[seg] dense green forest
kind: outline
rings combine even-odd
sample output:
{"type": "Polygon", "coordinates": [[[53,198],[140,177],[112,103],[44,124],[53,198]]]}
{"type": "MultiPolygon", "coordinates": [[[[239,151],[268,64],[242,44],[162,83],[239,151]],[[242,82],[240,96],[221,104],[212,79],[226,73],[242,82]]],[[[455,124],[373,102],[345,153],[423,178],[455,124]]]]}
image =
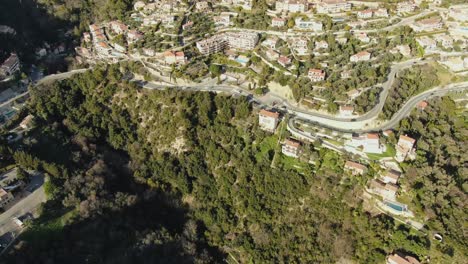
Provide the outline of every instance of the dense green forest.
{"type": "MultiPolygon", "coordinates": [[[[45,187],[49,200],[43,207],[41,217],[33,222],[6,257],[6,263],[211,263],[234,259],[241,263],[295,262],[306,263],[329,263],[351,260],[361,263],[381,263],[387,254],[400,251],[422,259],[428,256],[436,263],[455,263],[467,251],[461,230],[453,230],[458,225],[445,222],[454,220],[436,209],[430,225],[442,224],[441,233],[447,224],[449,241],[442,246],[434,243],[430,237],[397,223],[391,217],[365,210],[361,198],[363,179],[348,176],[342,170],[345,157],[334,152],[310,146],[316,165],[302,164],[306,169],[301,171],[284,163],[271,168],[273,157],[277,155],[276,136],[259,130],[255,113],[244,99],[206,93],[142,90],[133,83],[122,81],[122,76],[129,70],[123,65],[99,66],[92,71],[34,89],[28,110],[37,117],[37,129],[31,132],[21,147],[8,150],[21,167],[38,169],[48,173],[49,179],[45,187]]],[[[421,203],[430,208],[440,206],[432,199],[424,200],[431,187],[443,192],[446,182],[417,179],[413,183],[419,187],[421,203]]],[[[452,172],[439,162],[433,166],[444,166],[444,173],[461,187],[461,178],[451,178],[452,172]]],[[[449,204],[440,207],[452,210],[454,216],[461,213],[449,204]]],[[[419,160],[413,164],[408,164],[407,170],[425,163],[419,160]]],[[[455,205],[460,196],[447,194],[455,205]]],[[[447,118],[456,112],[447,112],[447,118]]],[[[402,122],[401,129],[408,130],[402,122]]]]}
{"type": "MultiPolygon", "coordinates": [[[[424,111],[415,110],[410,117],[401,121],[399,129],[401,133],[405,133],[418,139],[417,146],[418,158],[414,161],[403,165],[406,172],[405,180],[409,186],[416,207],[421,207],[431,230],[443,235],[446,240],[458,245],[457,249],[467,254],[468,246],[466,234],[461,226],[465,225],[466,215],[467,185],[468,169],[467,165],[468,159],[467,153],[468,149],[468,112],[463,109],[457,109],[455,102],[448,97],[433,99],[424,111]]],[[[441,249],[449,254],[456,249],[444,244],[441,249]]]]}

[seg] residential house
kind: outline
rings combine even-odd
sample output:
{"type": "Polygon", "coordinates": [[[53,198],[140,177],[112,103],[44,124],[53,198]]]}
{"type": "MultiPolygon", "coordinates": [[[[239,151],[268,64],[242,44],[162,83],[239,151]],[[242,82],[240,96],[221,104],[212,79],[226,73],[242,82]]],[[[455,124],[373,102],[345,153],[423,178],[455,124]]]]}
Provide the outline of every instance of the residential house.
{"type": "Polygon", "coordinates": [[[424,36],[416,39],[417,43],[427,51],[432,51],[436,49],[437,48],[437,44],[435,40],[427,36],[424,36]]]}
{"type": "Polygon", "coordinates": [[[5,77],[13,75],[15,73],[20,70],[20,62],[18,57],[16,53],[11,53],[9,57],[1,64],[0,69],[0,76],[4,76],[5,77]]]}
{"type": "Polygon", "coordinates": [[[90,33],[86,32],[84,32],[83,35],[83,40],[88,43],[89,42],[91,41],[91,37],[90,33]]]}
{"type": "Polygon", "coordinates": [[[373,15],[376,17],[385,17],[385,18],[389,17],[387,9],[383,8],[379,8],[375,10],[374,11],[373,15]]]}
{"type": "Polygon", "coordinates": [[[356,36],[356,38],[360,40],[360,41],[364,43],[368,43],[370,42],[370,38],[368,37],[367,33],[363,32],[359,33],[356,36]]]}
{"type": "Polygon", "coordinates": [[[343,79],[350,78],[352,73],[352,70],[345,70],[340,73],[340,77],[343,79]]]}
{"type": "Polygon", "coordinates": [[[407,1],[405,2],[399,2],[397,5],[397,13],[401,15],[402,14],[406,13],[410,13],[414,12],[417,6],[413,1],[407,1]]]}
{"type": "Polygon", "coordinates": [[[440,36],[436,36],[436,40],[445,48],[453,48],[453,42],[454,42],[453,38],[449,35],[438,35],[440,36]]]}
{"type": "Polygon", "coordinates": [[[304,30],[321,31],[322,31],[322,23],[317,21],[311,20],[303,20],[303,18],[301,17],[299,17],[295,19],[295,26],[297,29],[304,30]]]}
{"type": "Polygon", "coordinates": [[[367,168],[366,166],[359,163],[358,163],[351,161],[346,161],[344,168],[345,170],[349,171],[354,175],[362,175],[366,172],[367,168]]]}
{"type": "Polygon", "coordinates": [[[291,59],[285,56],[281,55],[280,56],[277,61],[280,65],[286,68],[290,66],[292,61],[291,60],[291,59]]]}
{"type": "Polygon", "coordinates": [[[396,195],[399,188],[397,185],[390,183],[385,183],[380,180],[373,179],[370,183],[370,191],[376,194],[381,196],[385,199],[391,200],[395,200],[396,199],[396,195]]]}
{"type": "Polygon", "coordinates": [[[96,43],[96,46],[95,46],[98,53],[106,55],[109,54],[109,53],[112,48],[105,42],[100,42],[96,43]]]}
{"type": "Polygon", "coordinates": [[[397,184],[399,179],[401,175],[401,173],[395,170],[388,170],[381,178],[382,182],[387,183],[397,184]]]}
{"type": "Polygon", "coordinates": [[[156,54],[154,49],[147,48],[143,48],[143,50],[142,50],[144,55],[153,57],[153,56],[157,55],[156,54]]]}
{"type": "Polygon", "coordinates": [[[290,139],[286,139],[282,146],[282,153],[287,156],[296,158],[299,156],[300,152],[300,142],[290,139]]]}
{"type": "Polygon", "coordinates": [[[209,9],[209,5],[207,1],[200,1],[196,2],[195,6],[196,10],[200,11],[204,11],[208,9],[209,9]]]}
{"type": "Polygon", "coordinates": [[[32,124],[33,124],[34,116],[30,114],[26,116],[22,121],[19,126],[24,129],[26,130],[31,128],[32,124]]]}
{"type": "Polygon", "coordinates": [[[259,125],[261,129],[270,132],[274,132],[278,123],[279,119],[279,113],[266,110],[262,109],[259,113],[259,125]]]}
{"type": "Polygon", "coordinates": [[[345,37],[338,37],[340,38],[336,38],[336,40],[338,43],[343,45],[347,43],[348,39],[345,37]]]}
{"type": "Polygon", "coordinates": [[[329,46],[327,42],[323,40],[321,41],[316,41],[315,44],[315,49],[328,49],[329,46]]]}
{"type": "Polygon", "coordinates": [[[111,21],[109,24],[110,27],[113,32],[117,34],[121,34],[125,33],[128,29],[128,28],[125,24],[120,21],[111,21]]]}
{"type": "Polygon", "coordinates": [[[308,53],[308,39],[304,38],[296,38],[292,40],[291,47],[297,54],[298,55],[302,56],[303,55],[307,55],[308,53]]]}
{"type": "Polygon", "coordinates": [[[457,56],[451,56],[453,57],[443,58],[439,62],[439,63],[445,66],[450,70],[456,72],[461,71],[465,71],[463,70],[468,69],[468,58],[462,59],[461,57],[457,56]]]}
{"type": "Polygon", "coordinates": [[[360,93],[357,89],[353,89],[347,92],[347,96],[352,100],[356,99],[359,95],[360,93]]]}
{"type": "Polygon", "coordinates": [[[264,41],[263,41],[261,45],[267,47],[271,49],[275,49],[276,47],[277,41],[278,43],[278,38],[274,37],[270,37],[268,38],[264,41]]]}
{"type": "Polygon", "coordinates": [[[145,6],[146,4],[142,1],[139,1],[135,2],[134,6],[134,10],[137,11],[138,11],[142,10],[145,6]]]}
{"type": "Polygon", "coordinates": [[[166,64],[185,64],[186,62],[186,58],[184,52],[178,51],[177,52],[173,51],[167,51],[163,53],[163,54],[165,61],[166,64]]]}
{"type": "Polygon", "coordinates": [[[186,30],[190,28],[194,25],[194,22],[192,21],[188,21],[188,22],[182,25],[182,30],[186,30]]]}
{"type": "Polygon", "coordinates": [[[140,40],[144,37],[143,34],[135,30],[131,30],[127,32],[127,41],[131,44],[140,40]]]}
{"type": "Polygon", "coordinates": [[[428,31],[432,31],[440,29],[444,26],[440,17],[435,17],[433,18],[429,18],[418,21],[416,23],[410,24],[410,26],[413,30],[417,32],[428,31]]]}
{"type": "Polygon", "coordinates": [[[316,4],[316,9],[317,13],[322,14],[327,14],[343,12],[350,11],[352,6],[352,4],[346,0],[322,0],[316,4]]]}
{"type": "Polygon", "coordinates": [[[367,153],[371,153],[380,154],[384,152],[385,148],[380,142],[380,139],[378,134],[370,133],[363,135],[353,135],[353,136],[350,141],[347,142],[347,147],[349,147],[360,150],[361,151],[367,153]]]}
{"type": "Polygon", "coordinates": [[[126,47],[117,43],[113,43],[114,49],[118,51],[123,53],[126,52],[126,47]]]}
{"type": "Polygon", "coordinates": [[[397,254],[393,254],[393,255],[388,256],[386,260],[386,264],[420,264],[420,262],[415,258],[410,256],[406,256],[402,257],[397,254]]]}
{"type": "Polygon", "coordinates": [[[373,10],[371,9],[365,9],[367,10],[362,10],[357,12],[357,17],[363,19],[365,19],[372,18],[373,14],[373,10]]]}
{"type": "Polygon", "coordinates": [[[414,158],[415,153],[413,148],[415,143],[415,139],[412,138],[405,135],[400,135],[398,142],[397,142],[395,159],[399,162],[403,162],[406,158],[407,157],[414,158]]]}
{"type": "Polygon", "coordinates": [[[272,18],[271,26],[274,27],[281,27],[285,26],[286,20],[283,18],[273,17],[275,18],[272,18]]]}
{"type": "Polygon", "coordinates": [[[224,26],[226,27],[230,25],[230,15],[226,14],[221,14],[223,15],[215,16],[213,18],[214,22],[216,26],[224,26]]]}
{"type": "Polygon", "coordinates": [[[164,27],[173,27],[175,20],[175,16],[171,15],[165,15],[161,17],[161,22],[164,27]]]}
{"type": "Polygon", "coordinates": [[[13,201],[14,197],[13,196],[10,192],[5,191],[4,189],[0,187],[0,207],[4,208],[4,207],[12,201],[13,201]]]}
{"type": "Polygon", "coordinates": [[[468,5],[458,5],[456,6],[450,6],[448,15],[452,18],[457,21],[463,22],[467,22],[468,20],[468,5]]]}
{"type": "Polygon", "coordinates": [[[423,110],[428,106],[428,102],[423,100],[424,101],[419,102],[417,106],[417,107],[419,110],[423,110]]]}
{"type": "Polygon", "coordinates": [[[399,52],[401,54],[405,57],[410,57],[411,55],[411,49],[409,45],[400,45],[396,46],[396,48],[399,52]]]}
{"type": "Polygon", "coordinates": [[[280,55],[279,54],[279,53],[271,49],[268,49],[265,53],[268,60],[274,61],[278,60],[280,55]]]}
{"type": "Polygon", "coordinates": [[[281,12],[302,13],[304,13],[308,8],[308,4],[306,0],[279,0],[275,2],[275,10],[281,12]]]}
{"type": "Polygon", "coordinates": [[[339,108],[339,112],[341,116],[346,116],[348,117],[353,115],[354,111],[354,107],[352,106],[345,105],[341,105],[339,108]]]}
{"type": "Polygon", "coordinates": [[[371,55],[370,53],[366,51],[363,51],[351,56],[350,59],[351,62],[355,62],[366,61],[370,60],[371,55]]]}
{"type": "Polygon", "coordinates": [[[314,82],[317,82],[325,80],[326,73],[322,70],[318,69],[309,69],[308,74],[309,79],[314,82]]]}

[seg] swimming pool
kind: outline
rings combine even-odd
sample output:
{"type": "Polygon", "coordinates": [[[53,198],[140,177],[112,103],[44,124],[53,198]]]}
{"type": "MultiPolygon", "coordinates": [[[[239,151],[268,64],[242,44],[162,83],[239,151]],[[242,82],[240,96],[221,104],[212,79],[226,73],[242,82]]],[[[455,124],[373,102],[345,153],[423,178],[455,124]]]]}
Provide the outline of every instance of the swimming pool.
{"type": "Polygon", "coordinates": [[[406,212],[407,210],[407,206],[403,204],[398,203],[389,201],[384,201],[384,204],[389,207],[399,212],[406,212]]]}

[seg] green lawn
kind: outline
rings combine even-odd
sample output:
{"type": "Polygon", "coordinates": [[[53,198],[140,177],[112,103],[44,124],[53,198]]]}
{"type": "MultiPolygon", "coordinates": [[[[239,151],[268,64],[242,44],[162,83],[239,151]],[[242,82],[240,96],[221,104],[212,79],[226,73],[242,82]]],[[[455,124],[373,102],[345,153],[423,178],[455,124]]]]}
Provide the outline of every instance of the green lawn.
{"type": "Polygon", "coordinates": [[[369,159],[374,160],[378,160],[383,158],[394,157],[396,153],[396,151],[393,145],[390,144],[386,144],[386,151],[381,154],[367,153],[365,154],[367,155],[369,159]]]}
{"type": "Polygon", "coordinates": [[[309,165],[305,163],[300,161],[299,158],[295,158],[287,156],[283,155],[285,154],[280,154],[280,159],[279,163],[285,170],[289,170],[289,169],[298,171],[299,173],[303,173],[305,169],[306,165],[307,166],[309,165]]]}

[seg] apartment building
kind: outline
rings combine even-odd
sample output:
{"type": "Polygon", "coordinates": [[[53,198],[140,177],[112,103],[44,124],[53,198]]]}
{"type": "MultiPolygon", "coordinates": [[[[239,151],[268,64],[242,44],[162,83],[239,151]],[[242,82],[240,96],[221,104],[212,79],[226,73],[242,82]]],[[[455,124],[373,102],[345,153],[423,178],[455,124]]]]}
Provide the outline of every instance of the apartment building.
{"type": "Polygon", "coordinates": [[[405,135],[400,135],[399,139],[396,146],[396,152],[395,159],[399,162],[403,162],[406,158],[407,157],[413,158],[415,153],[413,148],[415,143],[415,139],[412,138],[405,135]]]}
{"type": "Polygon", "coordinates": [[[317,82],[325,80],[325,76],[326,74],[323,70],[317,69],[309,69],[308,74],[308,76],[313,82],[317,82]]]}
{"type": "Polygon", "coordinates": [[[0,67],[0,76],[4,76],[5,77],[13,75],[16,72],[20,70],[20,62],[18,57],[16,53],[11,53],[9,57],[4,61],[0,67]]]}
{"type": "Polygon", "coordinates": [[[295,27],[298,29],[303,30],[322,31],[323,27],[322,23],[317,21],[311,20],[303,20],[303,18],[299,17],[295,19],[295,27]]]}
{"type": "Polygon", "coordinates": [[[298,141],[290,139],[286,139],[282,146],[282,153],[287,156],[296,158],[299,156],[300,152],[300,148],[301,144],[298,141]]]}
{"type": "Polygon", "coordinates": [[[302,13],[308,10],[308,5],[307,1],[303,0],[278,0],[280,1],[276,1],[275,6],[276,11],[283,12],[302,13]]]}
{"type": "Polygon", "coordinates": [[[228,32],[230,33],[219,34],[198,42],[196,44],[197,48],[202,54],[206,55],[216,53],[222,51],[226,48],[239,49],[246,50],[250,50],[254,49],[259,39],[258,34],[249,32],[228,32]]]}
{"type": "Polygon", "coordinates": [[[259,113],[259,124],[261,129],[270,132],[274,132],[278,123],[279,119],[279,113],[266,110],[262,109],[259,113]]]}
{"type": "Polygon", "coordinates": [[[353,106],[345,105],[341,105],[339,108],[339,113],[341,116],[348,117],[352,116],[354,112],[354,108],[353,106]]]}
{"type": "Polygon", "coordinates": [[[345,0],[322,0],[322,1],[316,4],[316,9],[317,13],[322,14],[327,14],[343,12],[350,11],[352,6],[353,5],[345,0]]]}
{"type": "Polygon", "coordinates": [[[249,32],[228,32],[230,33],[225,33],[225,37],[228,44],[230,48],[246,50],[253,50],[255,47],[259,39],[259,37],[257,33],[249,32]]]}
{"type": "Polygon", "coordinates": [[[271,23],[272,27],[281,27],[285,26],[286,20],[282,18],[274,17],[273,19],[272,17],[272,21],[271,23]]]}

